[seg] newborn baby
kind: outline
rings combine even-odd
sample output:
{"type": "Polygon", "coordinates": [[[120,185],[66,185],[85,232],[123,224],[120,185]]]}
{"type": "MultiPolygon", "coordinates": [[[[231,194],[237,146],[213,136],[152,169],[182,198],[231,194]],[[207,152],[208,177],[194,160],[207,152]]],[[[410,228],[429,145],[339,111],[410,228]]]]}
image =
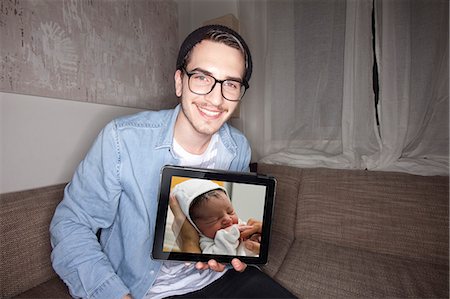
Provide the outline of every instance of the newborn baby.
{"type": "Polygon", "coordinates": [[[183,212],[194,227],[199,233],[200,237],[200,247],[203,253],[214,254],[250,256],[258,256],[246,248],[240,240],[241,231],[248,228],[238,217],[235,211],[225,188],[209,180],[201,179],[189,179],[175,186],[172,193],[176,197],[183,212]]]}

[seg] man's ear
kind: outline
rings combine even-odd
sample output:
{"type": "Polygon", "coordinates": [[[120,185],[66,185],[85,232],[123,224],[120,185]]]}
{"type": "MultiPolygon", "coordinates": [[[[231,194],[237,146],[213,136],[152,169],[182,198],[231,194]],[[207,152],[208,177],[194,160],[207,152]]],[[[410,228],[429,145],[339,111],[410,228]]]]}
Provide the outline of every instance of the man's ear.
{"type": "Polygon", "coordinates": [[[182,80],[183,81],[182,75],[182,71],[181,70],[177,70],[174,75],[175,87],[176,96],[181,98],[183,86],[182,80]]]}

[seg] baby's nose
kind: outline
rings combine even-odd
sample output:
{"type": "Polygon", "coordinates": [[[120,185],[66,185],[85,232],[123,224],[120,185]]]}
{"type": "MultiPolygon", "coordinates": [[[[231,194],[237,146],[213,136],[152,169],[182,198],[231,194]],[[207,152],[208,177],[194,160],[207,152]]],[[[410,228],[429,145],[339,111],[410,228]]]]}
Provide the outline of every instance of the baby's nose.
{"type": "Polygon", "coordinates": [[[227,215],[225,217],[224,215],[222,222],[225,227],[230,226],[232,224],[232,220],[231,216],[227,215]]]}

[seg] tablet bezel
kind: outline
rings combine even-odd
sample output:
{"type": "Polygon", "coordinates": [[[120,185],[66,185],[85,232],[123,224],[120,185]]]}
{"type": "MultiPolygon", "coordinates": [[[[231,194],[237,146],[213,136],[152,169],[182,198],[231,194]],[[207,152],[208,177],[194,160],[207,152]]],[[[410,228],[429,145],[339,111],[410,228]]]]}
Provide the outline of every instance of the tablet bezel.
{"type": "Polygon", "coordinates": [[[212,259],[222,263],[230,263],[233,258],[238,258],[243,262],[250,264],[267,264],[270,235],[272,218],[276,187],[276,181],[274,177],[255,173],[217,170],[166,165],[162,168],[161,173],[160,188],[157,214],[155,226],[155,232],[152,252],[151,255],[153,259],[162,260],[193,261],[201,261],[205,262],[212,259]],[[199,253],[173,252],[167,252],[163,250],[166,225],[167,214],[169,207],[169,198],[171,182],[173,176],[177,177],[196,178],[235,183],[259,185],[266,187],[265,193],[260,252],[258,257],[248,256],[220,255],[199,253]]]}

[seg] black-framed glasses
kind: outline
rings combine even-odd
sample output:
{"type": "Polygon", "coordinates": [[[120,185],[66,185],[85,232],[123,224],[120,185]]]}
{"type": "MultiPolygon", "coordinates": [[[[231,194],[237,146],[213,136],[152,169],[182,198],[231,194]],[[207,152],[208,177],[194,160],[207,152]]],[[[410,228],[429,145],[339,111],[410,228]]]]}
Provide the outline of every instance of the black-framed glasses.
{"type": "Polygon", "coordinates": [[[183,67],[183,71],[187,74],[188,78],[188,84],[190,91],[196,94],[200,95],[204,95],[208,94],[213,90],[218,82],[221,86],[221,93],[223,97],[227,100],[232,101],[240,101],[244,95],[248,87],[247,83],[231,79],[219,80],[210,75],[209,75],[197,70],[189,72],[183,67]]]}

